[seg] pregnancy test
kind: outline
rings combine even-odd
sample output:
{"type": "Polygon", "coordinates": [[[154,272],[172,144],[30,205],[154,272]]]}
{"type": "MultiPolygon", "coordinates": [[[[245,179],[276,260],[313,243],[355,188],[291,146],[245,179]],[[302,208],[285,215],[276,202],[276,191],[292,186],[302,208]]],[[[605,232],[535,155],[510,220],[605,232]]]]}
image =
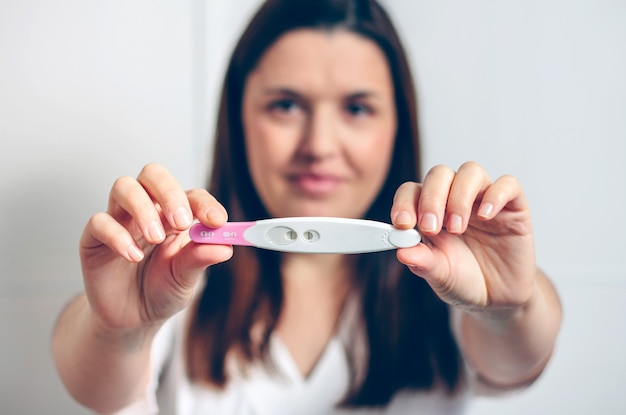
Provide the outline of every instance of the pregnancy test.
{"type": "Polygon", "coordinates": [[[369,220],[325,217],[293,217],[289,218],[276,218],[247,222],[229,222],[218,228],[210,228],[197,222],[190,229],[190,237],[195,243],[250,246],[277,251],[307,253],[361,253],[382,251],[415,246],[422,240],[416,229],[400,230],[387,223],[369,220]]]}

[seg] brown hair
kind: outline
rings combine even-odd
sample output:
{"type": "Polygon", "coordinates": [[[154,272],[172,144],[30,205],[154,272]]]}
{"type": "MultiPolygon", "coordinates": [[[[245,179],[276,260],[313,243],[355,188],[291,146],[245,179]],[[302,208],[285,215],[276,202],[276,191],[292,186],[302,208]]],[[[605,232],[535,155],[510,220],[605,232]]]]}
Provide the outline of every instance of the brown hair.
{"type": "MultiPolygon", "coordinates": [[[[356,33],[375,42],[385,54],[394,82],[397,117],[397,130],[391,167],[383,187],[364,218],[388,222],[392,198],[399,185],[406,181],[418,181],[420,168],[415,93],[407,59],[399,38],[386,12],[375,0],[268,0],[257,11],[235,48],[226,73],[219,110],[213,164],[209,190],[224,205],[232,221],[264,219],[269,216],[254,187],[247,166],[241,112],[243,89],[246,78],[255,67],[263,54],[281,35],[298,28],[312,28],[322,30],[342,29],[356,33]]],[[[423,280],[413,275],[389,252],[362,254],[357,259],[357,288],[362,295],[362,314],[367,336],[369,355],[365,377],[361,384],[355,385],[344,403],[350,405],[382,405],[388,403],[396,391],[406,388],[429,389],[440,383],[451,392],[455,390],[461,377],[460,355],[450,330],[447,305],[440,300],[423,280]]],[[[234,352],[242,364],[267,359],[268,342],[281,310],[283,297],[279,268],[280,253],[237,246],[232,260],[209,268],[206,285],[195,306],[187,337],[187,369],[191,379],[220,387],[227,383],[226,355],[234,352]],[[251,338],[251,328],[261,322],[262,331],[259,337],[251,338]]]]}

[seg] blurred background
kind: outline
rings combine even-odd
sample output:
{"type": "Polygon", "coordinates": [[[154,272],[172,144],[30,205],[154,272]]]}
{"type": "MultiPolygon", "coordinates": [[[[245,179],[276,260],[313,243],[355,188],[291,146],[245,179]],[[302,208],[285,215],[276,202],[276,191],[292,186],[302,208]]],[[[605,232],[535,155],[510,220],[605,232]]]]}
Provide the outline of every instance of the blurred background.
{"type": "MultiPolygon", "coordinates": [[[[538,261],[555,282],[564,304],[565,320],[555,355],[543,376],[528,391],[504,398],[477,400],[471,414],[625,414],[626,318],[623,303],[626,293],[626,184],[626,3],[622,0],[385,0],[387,6],[405,40],[417,81],[425,168],[442,163],[456,168],[465,160],[475,160],[484,165],[493,178],[506,173],[516,175],[525,187],[533,211],[538,261]]],[[[165,164],[186,188],[205,185],[217,96],[225,62],[240,30],[260,1],[183,0],[179,1],[149,0],[118,1],[104,0],[0,0],[0,329],[0,412],[6,414],[87,414],[66,393],[56,375],[48,345],[54,321],[65,303],[82,289],[76,246],[85,222],[93,213],[106,209],[109,188],[118,176],[136,175],[147,161],[165,164]]]]}

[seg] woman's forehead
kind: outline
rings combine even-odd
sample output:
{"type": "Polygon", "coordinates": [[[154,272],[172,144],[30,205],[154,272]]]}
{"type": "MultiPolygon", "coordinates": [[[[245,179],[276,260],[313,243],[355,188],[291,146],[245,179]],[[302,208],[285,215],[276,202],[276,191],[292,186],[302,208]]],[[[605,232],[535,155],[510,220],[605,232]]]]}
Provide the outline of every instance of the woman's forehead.
{"type": "Polygon", "coordinates": [[[339,29],[329,30],[300,29],[288,32],[271,45],[262,56],[257,66],[250,75],[257,87],[265,89],[328,89],[335,88],[372,91],[391,87],[390,73],[385,55],[379,46],[371,40],[350,31],[339,29]]]}

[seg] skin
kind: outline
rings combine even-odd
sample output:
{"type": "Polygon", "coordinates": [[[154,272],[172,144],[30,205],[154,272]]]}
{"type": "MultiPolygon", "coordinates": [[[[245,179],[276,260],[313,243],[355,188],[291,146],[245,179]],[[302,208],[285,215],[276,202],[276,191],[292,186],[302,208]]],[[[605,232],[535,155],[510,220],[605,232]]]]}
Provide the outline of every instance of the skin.
{"type": "Polygon", "coordinates": [[[376,44],[352,33],[341,31],[324,32],[309,30],[298,30],[280,38],[266,53],[255,70],[247,78],[243,102],[243,119],[248,162],[255,187],[272,217],[297,216],[332,216],[356,218],[362,217],[379,191],[388,172],[396,130],[395,100],[391,75],[383,53],[376,44]]]}
{"type": "MultiPolygon", "coordinates": [[[[98,412],[111,412],[143,396],[149,376],[149,354],[152,339],[165,320],[191,303],[194,289],[206,267],[230,259],[233,247],[190,243],[187,231],[194,217],[212,228],[225,224],[228,213],[208,192],[198,189],[184,191],[165,167],[150,163],[136,178],[122,177],[112,185],[108,210],[91,217],[79,242],[85,292],[69,304],[59,318],[53,338],[53,353],[60,376],[75,399],[98,412]]],[[[374,43],[350,33],[300,30],[288,33],[269,49],[245,84],[243,116],[250,169],[261,198],[273,216],[319,215],[361,217],[379,190],[387,171],[396,127],[392,88],[386,61],[374,43]],[[375,110],[363,113],[361,106],[370,106],[375,110]],[[345,70],[355,64],[360,70],[345,70]]],[[[391,222],[398,228],[418,227],[425,243],[397,251],[397,259],[426,281],[441,298],[461,311],[458,334],[461,350],[482,380],[503,387],[530,381],[540,373],[550,356],[560,324],[561,312],[557,296],[547,279],[536,267],[531,219],[527,202],[517,179],[507,176],[491,181],[482,167],[470,161],[456,170],[440,165],[430,170],[422,183],[405,183],[397,190],[390,213],[391,222]]],[[[330,337],[350,286],[351,268],[347,255],[284,255],[281,267],[286,301],[276,330],[304,376],[310,373],[330,337]]]]}

